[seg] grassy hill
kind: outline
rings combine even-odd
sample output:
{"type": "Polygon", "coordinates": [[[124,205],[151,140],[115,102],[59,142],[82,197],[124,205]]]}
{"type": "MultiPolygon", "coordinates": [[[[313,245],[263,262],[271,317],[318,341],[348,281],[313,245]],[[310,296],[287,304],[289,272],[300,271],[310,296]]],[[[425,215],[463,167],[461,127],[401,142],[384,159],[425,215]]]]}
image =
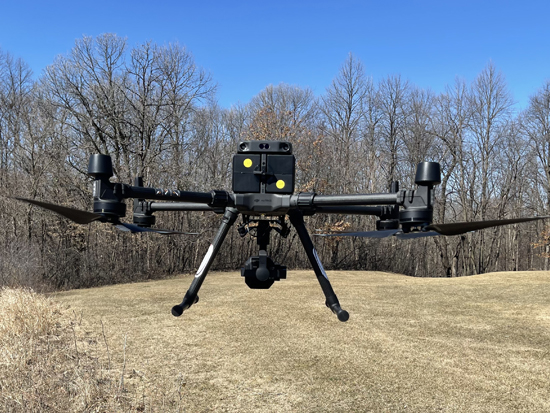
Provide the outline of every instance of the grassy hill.
{"type": "Polygon", "coordinates": [[[91,411],[109,402],[110,409],[144,411],[335,412],[363,411],[382,412],[550,412],[550,272],[497,273],[452,279],[416,278],[377,272],[328,272],[343,308],[350,312],[350,321],[342,323],[324,306],[322,293],[312,271],[291,271],[287,279],[277,283],[269,290],[249,290],[237,273],[213,273],[208,276],[201,290],[199,303],[178,318],[170,316],[170,306],[179,303],[192,278],[184,277],[170,280],[65,292],[54,296],[71,318],[67,350],[83,366],[85,357],[94,368],[94,383],[107,382],[110,388],[101,395],[103,401],[84,400],[82,405],[91,411]]]}

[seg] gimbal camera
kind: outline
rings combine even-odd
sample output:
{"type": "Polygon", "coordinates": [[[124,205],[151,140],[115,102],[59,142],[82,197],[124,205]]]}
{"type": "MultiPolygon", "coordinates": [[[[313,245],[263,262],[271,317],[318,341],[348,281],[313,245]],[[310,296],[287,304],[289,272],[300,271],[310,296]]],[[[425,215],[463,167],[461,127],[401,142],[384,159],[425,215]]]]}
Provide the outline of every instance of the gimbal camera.
{"type": "Polygon", "coordinates": [[[417,188],[412,190],[400,190],[398,182],[393,182],[389,193],[325,195],[314,193],[294,193],[296,177],[295,159],[290,141],[250,141],[239,143],[237,153],[233,156],[232,191],[220,190],[197,192],[148,187],[144,187],[142,178],[136,178],[133,185],[109,182],[114,173],[110,156],[99,154],[91,155],[87,173],[93,177],[93,213],[25,198],[18,199],[53,211],[79,224],[87,224],[94,221],[110,223],[123,230],[131,232],[155,232],[166,235],[182,233],[175,231],[154,229],[156,211],[209,211],[222,215],[220,225],[181,303],[172,307],[172,315],[179,316],[198,301],[198,292],[227,234],[240,215],[243,219],[237,230],[242,237],[248,234],[256,237],[259,250],[258,255],[248,258],[241,271],[247,285],[254,289],[267,289],[276,281],[287,278],[286,267],[275,262],[266,254],[272,229],[283,237],[287,237],[294,226],[325,296],[325,304],[342,321],[348,321],[349,313],[342,309],[320,260],[304,222],[304,218],[318,213],[377,216],[376,231],[364,231],[317,234],[323,236],[352,236],[381,238],[391,236],[403,239],[442,235],[456,235],[490,227],[542,219],[547,217],[535,217],[443,224],[432,224],[434,196],[434,185],[440,184],[440,164],[433,162],[423,162],[417,165],[415,181],[417,188]],[[126,198],[133,198],[133,224],[120,221],[126,214],[126,198]]]}

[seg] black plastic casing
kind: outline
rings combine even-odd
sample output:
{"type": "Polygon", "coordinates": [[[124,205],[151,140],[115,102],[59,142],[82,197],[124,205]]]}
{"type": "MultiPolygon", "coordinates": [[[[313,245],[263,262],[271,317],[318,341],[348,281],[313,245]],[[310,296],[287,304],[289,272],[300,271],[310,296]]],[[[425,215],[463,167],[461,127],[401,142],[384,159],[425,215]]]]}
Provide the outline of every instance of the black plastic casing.
{"type": "Polygon", "coordinates": [[[112,161],[110,156],[101,154],[94,154],[89,157],[88,174],[94,178],[93,189],[93,209],[94,213],[99,213],[114,219],[125,216],[126,210],[126,205],[114,192],[114,185],[108,181],[113,175],[112,161]]]}
{"type": "Polygon", "coordinates": [[[257,273],[260,268],[261,256],[253,256],[247,260],[243,268],[241,268],[241,274],[245,279],[245,283],[252,289],[268,289],[272,286],[274,282],[282,279],[286,279],[287,271],[286,267],[274,262],[271,258],[266,256],[266,268],[263,269],[269,274],[267,278],[262,277],[258,277],[257,273]]]}
{"type": "Polygon", "coordinates": [[[440,164],[435,162],[422,162],[417,165],[415,178],[415,182],[418,186],[417,190],[410,191],[410,195],[406,195],[404,205],[405,209],[399,212],[399,221],[405,233],[409,231],[412,227],[427,225],[431,223],[433,219],[433,187],[441,182],[440,164]]]}
{"type": "Polygon", "coordinates": [[[417,165],[415,180],[416,185],[436,185],[441,183],[441,179],[440,164],[436,162],[422,162],[417,165]]]}
{"type": "Polygon", "coordinates": [[[292,154],[292,145],[290,142],[282,141],[244,141],[239,143],[237,153],[269,153],[288,154],[292,154]]]}
{"type": "Polygon", "coordinates": [[[98,154],[94,154],[89,157],[88,171],[88,175],[92,176],[97,179],[101,178],[108,179],[113,176],[113,170],[111,157],[108,155],[98,154]]]}
{"type": "Polygon", "coordinates": [[[295,167],[296,161],[292,151],[292,146],[289,142],[271,141],[251,141],[239,143],[238,153],[233,156],[233,192],[242,194],[246,193],[291,194],[294,192],[295,180],[295,167]]]}

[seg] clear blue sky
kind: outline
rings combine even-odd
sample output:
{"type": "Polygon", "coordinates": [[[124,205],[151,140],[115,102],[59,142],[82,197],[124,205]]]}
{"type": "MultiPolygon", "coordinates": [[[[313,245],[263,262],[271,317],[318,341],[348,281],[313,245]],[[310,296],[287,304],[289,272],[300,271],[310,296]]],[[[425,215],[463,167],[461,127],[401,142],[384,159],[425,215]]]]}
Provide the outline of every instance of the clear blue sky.
{"type": "Polygon", "coordinates": [[[491,59],[505,76],[519,108],[526,106],[529,96],[536,92],[550,76],[550,1],[444,1],[399,0],[359,1],[346,0],[290,1],[285,0],[269,1],[145,1],[138,0],[50,1],[0,0],[0,48],[26,61],[37,75],[60,54],[68,53],[77,38],[109,32],[128,38],[129,45],[133,46],[151,40],[159,44],[178,41],[192,52],[198,65],[208,70],[219,85],[219,104],[225,108],[239,102],[245,103],[269,84],[285,83],[311,87],[317,95],[323,94],[350,51],[364,63],[367,74],[378,80],[390,74],[399,74],[418,86],[440,92],[458,76],[471,82],[491,59]]]}

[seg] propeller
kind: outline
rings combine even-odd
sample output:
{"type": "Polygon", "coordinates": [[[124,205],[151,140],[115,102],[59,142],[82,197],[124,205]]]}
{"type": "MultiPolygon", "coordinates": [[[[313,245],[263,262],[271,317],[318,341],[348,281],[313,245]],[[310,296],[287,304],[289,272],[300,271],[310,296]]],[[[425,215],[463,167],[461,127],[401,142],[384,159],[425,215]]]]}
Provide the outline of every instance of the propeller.
{"type": "Polygon", "coordinates": [[[106,222],[110,222],[118,229],[127,232],[135,233],[150,232],[154,232],[163,235],[181,234],[192,235],[197,235],[197,233],[190,233],[171,230],[157,229],[142,227],[132,224],[120,222],[117,218],[113,223],[113,217],[102,214],[94,213],[77,209],[44,202],[26,198],[14,197],[14,199],[32,204],[54,212],[78,224],[88,224],[95,221],[106,222]]]}
{"type": "Polygon", "coordinates": [[[550,216],[540,216],[538,217],[518,218],[510,219],[464,222],[441,224],[431,224],[425,227],[425,231],[434,231],[439,234],[448,236],[461,234],[491,227],[499,226],[545,219],[550,217],[550,216]]]}
{"type": "Polygon", "coordinates": [[[336,236],[351,236],[360,237],[381,238],[385,238],[396,234],[402,231],[399,229],[392,229],[388,230],[368,231],[367,232],[357,231],[347,231],[328,233],[320,233],[314,234],[317,236],[327,237],[336,236]]]}
{"type": "Polygon", "coordinates": [[[315,234],[318,236],[352,236],[359,237],[382,238],[394,236],[400,239],[410,239],[433,236],[437,236],[441,235],[448,236],[458,235],[486,228],[545,219],[550,217],[550,216],[540,216],[535,217],[495,220],[478,221],[470,222],[461,222],[442,224],[430,224],[421,228],[420,231],[404,232],[400,229],[373,231],[348,231],[324,234],[315,234]]]}
{"type": "Polygon", "coordinates": [[[92,213],[87,211],[79,210],[74,208],[66,207],[58,205],[25,198],[15,197],[14,199],[29,203],[54,212],[65,217],[74,222],[80,224],[88,224],[97,220],[104,221],[108,220],[106,216],[102,214],[92,213]]]}
{"type": "Polygon", "coordinates": [[[183,232],[172,230],[159,229],[153,228],[143,227],[133,224],[119,222],[114,224],[116,228],[122,231],[134,233],[149,232],[154,232],[163,235],[183,234],[186,235],[198,235],[198,233],[183,232]]]}

